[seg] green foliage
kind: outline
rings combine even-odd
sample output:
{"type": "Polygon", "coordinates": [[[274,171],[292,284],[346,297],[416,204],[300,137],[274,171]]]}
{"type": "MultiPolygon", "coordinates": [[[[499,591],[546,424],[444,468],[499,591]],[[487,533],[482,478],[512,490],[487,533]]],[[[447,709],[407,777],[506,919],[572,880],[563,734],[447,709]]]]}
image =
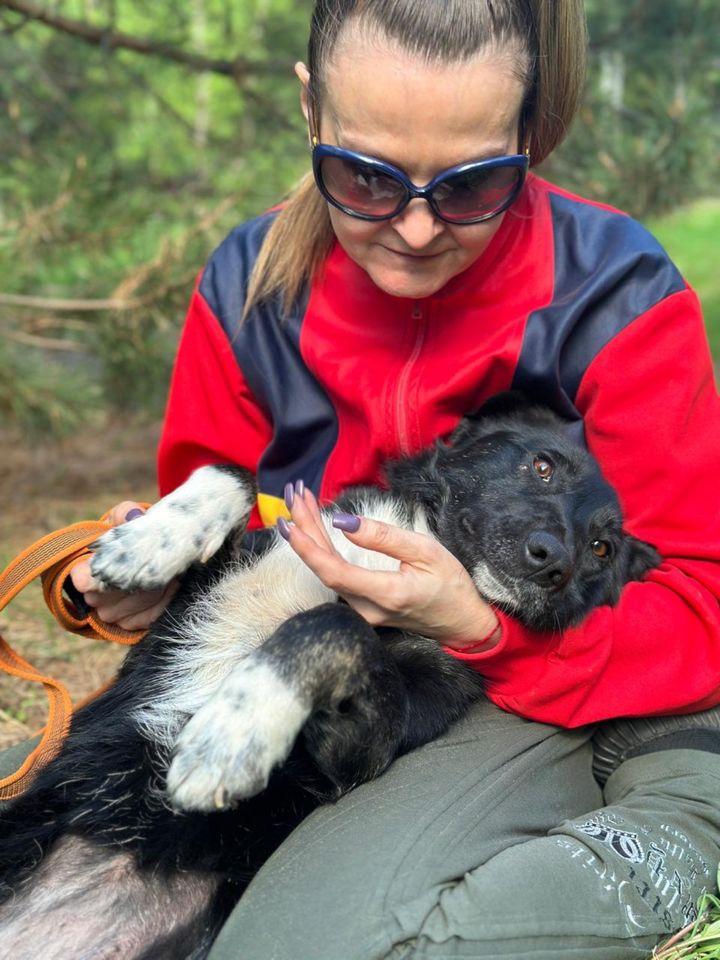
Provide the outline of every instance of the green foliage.
{"type": "Polygon", "coordinates": [[[14,421],[28,433],[38,436],[49,434],[60,436],[69,434],[83,423],[97,407],[99,390],[76,364],[64,368],[59,364],[48,364],[38,351],[21,350],[5,344],[0,338],[0,419],[14,421]]]}
{"type": "MultiPolygon", "coordinates": [[[[306,135],[292,65],[304,56],[311,0],[181,0],[174,4],[149,4],[134,0],[53,0],[48,11],[108,30],[104,44],[94,45],[0,7],[0,272],[0,346],[13,371],[13,400],[3,386],[0,413],[61,431],[98,405],[160,411],[180,325],[196,274],[215,245],[232,226],[276,203],[308,164],[306,135]],[[252,69],[236,78],[184,66],[159,52],[152,56],[114,47],[110,38],[118,32],[215,60],[247,59],[252,69]],[[3,293],[70,300],[109,299],[122,302],[116,310],[28,308],[2,304],[3,293]],[[79,391],[69,385],[68,370],[94,388],[93,403],[78,402],[79,391]]],[[[588,0],[592,58],[586,106],[568,142],[549,163],[545,171],[564,186],[647,217],[706,194],[715,194],[720,125],[720,19],[717,0],[676,0],[663,5],[644,0],[588,0]]],[[[0,376],[7,385],[9,366],[0,376]]]]}
{"type": "Polygon", "coordinates": [[[720,247],[720,200],[706,199],[678,210],[660,219],[649,221],[650,228],[667,250],[683,274],[696,291],[702,303],[713,356],[720,359],[720,272],[718,266],[720,247]]]}
{"type": "Polygon", "coordinates": [[[626,104],[621,113],[616,111],[596,93],[589,91],[578,123],[571,139],[552,160],[550,174],[553,179],[584,195],[610,204],[641,218],[666,212],[716,189],[710,157],[720,149],[720,139],[705,124],[710,110],[707,96],[699,90],[685,103],[674,100],[667,84],[651,82],[643,77],[636,85],[632,106],[626,104]]]}
{"type": "Polygon", "coordinates": [[[698,918],[695,923],[656,949],[649,960],[720,960],[720,901],[715,895],[705,894],[698,903],[698,918]]]}
{"type": "Polygon", "coordinates": [[[720,8],[716,0],[676,0],[662,4],[638,0],[623,3],[618,0],[587,0],[591,47],[591,60],[584,108],[567,142],[545,167],[549,176],[571,189],[616,206],[642,218],[666,212],[706,194],[718,195],[717,162],[720,146],[720,8]]]}
{"type": "MultiPolygon", "coordinates": [[[[164,58],[93,46],[0,9],[0,155],[0,265],[3,293],[65,298],[130,300],[138,306],[123,311],[57,315],[54,338],[72,337],[94,359],[93,370],[102,404],[161,410],[179,327],[196,275],[212,248],[232,226],[277,202],[307,164],[307,143],[292,66],[303,55],[310,4],[281,0],[189,0],[173,5],[150,5],[133,0],[63,0],[54,7],[60,14],[218,59],[242,56],[256,63],[278,65],[269,73],[260,69],[238,84],[228,77],[191,71],[164,58]]],[[[0,338],[43,320],[40,312],[0,306],[0,338]]],[[[46,426],[61,425],[56,410],[67,401],[63,370],[47,352],[45,399],[51,397],[50,383],[61,385],[46,426]]],[[[26,398],[14,401],[13,410],[28,409],[29,391],[19,387],[35,362],[30,356],[16,370],[18,389],[26,398]]],[[[77,404],[66,409],[68,422],[82,413],[77,404]]]]}

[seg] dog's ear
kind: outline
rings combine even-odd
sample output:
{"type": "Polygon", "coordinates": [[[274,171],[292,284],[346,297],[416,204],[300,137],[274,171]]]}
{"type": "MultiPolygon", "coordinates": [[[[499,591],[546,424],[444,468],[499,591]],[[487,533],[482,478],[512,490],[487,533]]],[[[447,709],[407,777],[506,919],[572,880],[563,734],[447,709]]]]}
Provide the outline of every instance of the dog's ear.
{"type": "Polygon", "coordinates": [[[441,507],[450,495],[450,490],[447,478],[439,462],[447,448],[440,440],[434,447],[411,459],[398,461],[388,465],[386,473],[391,489],[395,489],[405,498],[425,506],[436,516],[439,512],[441,507]]]}
{"type": "Polygon", "coordinates": [[[660,554],[651,544],[627,534],[626,541],[629,549],[627,575],[628,581],[637,581],[642,580],[645,574],[659,566],[662,561],[660,554]]]}

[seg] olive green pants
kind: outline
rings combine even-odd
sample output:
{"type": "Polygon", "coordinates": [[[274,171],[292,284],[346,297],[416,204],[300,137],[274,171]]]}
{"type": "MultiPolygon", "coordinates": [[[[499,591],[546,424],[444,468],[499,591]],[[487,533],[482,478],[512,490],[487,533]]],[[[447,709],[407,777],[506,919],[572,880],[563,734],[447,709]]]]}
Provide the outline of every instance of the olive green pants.
{"type": "MultiPolygon", "coordinates": [[[[626,760],[607,782],[604,798],[591,773],[590,730],[568,731],[528,722],[481,702],[444,737],[397,761],[384,776],[311,815],[265,865],[233,912],[211,951],[210,960],[335,960],[511,958],[541,960],[621,960],[648,957],[655,943],[694,918],[696,900],[705,890],[713,889],[720,852],[720,755],[693,749],[671,749],[626,760]]],[[[18,764],[22,750],[0,756],[0,775],[18,764]]]]}
{"type": "Polygon", "coordinates": [[[591,775],[590,730],[568,731],[521,720],[483,702],[442,738],[397,761],[384,776],[311,815],[264,866],[236,908],[211,951],[210,960],[366,960],[418,958],[532,958],[536,960],[621,960],[648,957],[657,942],[695,917],[696,899],[714,886],[720,851],[720,755],[697,750],[669,750],[626,760],[608,780],[604,797],[591,775]]]}

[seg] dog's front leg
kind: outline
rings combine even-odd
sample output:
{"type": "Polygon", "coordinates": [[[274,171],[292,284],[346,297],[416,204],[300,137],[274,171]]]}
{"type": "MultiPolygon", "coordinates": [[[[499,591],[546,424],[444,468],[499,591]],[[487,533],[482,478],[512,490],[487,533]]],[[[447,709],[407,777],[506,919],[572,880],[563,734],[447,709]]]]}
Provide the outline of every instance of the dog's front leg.
{"type": "Polygon", "coordinates": [[[184,484],[152,506],[142,517],[114,528],[100,538],[92,547],[91,571],[93,576],[105,586],[129,590],[151,590],[161,588],[197,561],[206,561],[215,553],[233,530],[245,528],[256,498],[256,484],[249,471],[234,466],[207,466],[196,470],[184,484]]]}
{"type": "MultiPolygon", "coordinates": [[[[266,787],[272,770],[286,759],[307,719],[321,713],[326,723],[330,717],[363,719],[365,741],[370,735],[387,747],[390,743],[389,730],[402,728],[403,699],[400,694],[401,678],[390,656],[384,656],[375,631],[356,613],[345,605],[328,603],[290,618],[258,649],[230,672],[212,699],[195,714],[180,734],[166,784],[172,803],[180,809],[211,811],[255,795],[266,787]],[[365,695],[369,687],[383,691],[376,699],[365,695]]],[[[363,778],[367,779],[391,760],[393,747],[385,757],[363,778]]],[[[365,750],[367,742],[358,743],[357,752],[365,750]]]]}

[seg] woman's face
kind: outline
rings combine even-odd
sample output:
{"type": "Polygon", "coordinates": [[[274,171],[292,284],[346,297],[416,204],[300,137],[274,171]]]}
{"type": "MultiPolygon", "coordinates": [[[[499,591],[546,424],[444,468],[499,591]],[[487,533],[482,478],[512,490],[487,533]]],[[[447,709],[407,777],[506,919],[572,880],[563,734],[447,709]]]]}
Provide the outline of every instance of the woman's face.
{"type": "MultiPolygon", "coordinates": [[[[401,168],[417,186],[424,185],[443,170],[466,161],[518,153],[519,118],[525,90],[509,55],[487,54],[461,63],[429,64],[401,50],[391,40],[363,39],[358,30],[349,30],[340,37],[326,75],[319,140],[376,157],[401,168]]],[[[372,222],[356,219],[329,205],[333,228],[342,247],[382,290],[397,297],[422,298],[434,294],[451,278],[465,270],[482,254],[502,222],[502,215],[483,223],[463,226],[451,225],[437,219],[424,199],[413,199],[398,216],[388,221],[372,222]]],[[[309,74],[302,64],[295,68],[304,88],[309,74]]],[[[303,106],[307,112],[307,98],[303,94],[303,106]]]]}

